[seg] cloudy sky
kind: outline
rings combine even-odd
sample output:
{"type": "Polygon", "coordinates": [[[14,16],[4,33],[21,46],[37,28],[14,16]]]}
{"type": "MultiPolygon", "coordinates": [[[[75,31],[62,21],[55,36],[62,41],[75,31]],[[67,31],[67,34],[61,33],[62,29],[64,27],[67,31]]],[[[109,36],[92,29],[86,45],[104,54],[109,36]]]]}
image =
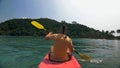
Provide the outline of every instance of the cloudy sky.
{"type": "Polygon", "coordinates": [[[76,21],[76,22],[87,26],[98,30],[115,30],[120,29],[120,0],[0,0],[0,22],[2,22],[9,19],[18,18],[26,17],[31,18],[50,18],[59,21],[65,20],[67,22],[71,23],[72,21],[76,21]]]}

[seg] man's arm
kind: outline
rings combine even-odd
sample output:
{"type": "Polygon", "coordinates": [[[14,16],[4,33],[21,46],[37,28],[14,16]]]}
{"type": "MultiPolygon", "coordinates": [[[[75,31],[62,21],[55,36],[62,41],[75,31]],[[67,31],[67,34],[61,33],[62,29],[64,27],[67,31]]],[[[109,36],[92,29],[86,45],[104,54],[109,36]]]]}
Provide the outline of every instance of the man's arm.
{"type": "Polygon", "coordinates": [[[55,35],[51,32],[49,32],[45,37],[46,40],[54,40],[55,39],[55,35]]]}
{"type": "Polygon", "coordinates": [[[74,51],[72,41],[69,37],[68,43],[68,47],[71,53],[74,51]]]}

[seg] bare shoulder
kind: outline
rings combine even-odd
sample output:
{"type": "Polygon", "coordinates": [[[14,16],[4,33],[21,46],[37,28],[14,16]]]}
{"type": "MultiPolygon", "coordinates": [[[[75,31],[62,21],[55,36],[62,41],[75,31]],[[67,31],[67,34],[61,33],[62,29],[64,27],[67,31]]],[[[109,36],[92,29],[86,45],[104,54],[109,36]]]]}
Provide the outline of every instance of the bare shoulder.
{"type": "Polygon", "coordinates": [[[66,39],[68,40],[66,41],[72,41],[70,37],[68,35],[66,39]]]}

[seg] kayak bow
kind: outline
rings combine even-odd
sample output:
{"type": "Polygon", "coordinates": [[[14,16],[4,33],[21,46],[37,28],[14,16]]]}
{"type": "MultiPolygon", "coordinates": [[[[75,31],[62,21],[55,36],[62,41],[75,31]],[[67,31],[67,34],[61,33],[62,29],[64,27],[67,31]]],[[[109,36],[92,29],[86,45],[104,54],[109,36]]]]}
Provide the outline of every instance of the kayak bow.
{"type": "Polygon", "coordinates": [[[73,55],[72,56],[70,60],[65,62],[54,62],[49,60],[49,54],[47,54],[42,61],[41,63],[40,61],[40,65],[39,63],[38,68],[81,68],[81,66],[73,55]]]}

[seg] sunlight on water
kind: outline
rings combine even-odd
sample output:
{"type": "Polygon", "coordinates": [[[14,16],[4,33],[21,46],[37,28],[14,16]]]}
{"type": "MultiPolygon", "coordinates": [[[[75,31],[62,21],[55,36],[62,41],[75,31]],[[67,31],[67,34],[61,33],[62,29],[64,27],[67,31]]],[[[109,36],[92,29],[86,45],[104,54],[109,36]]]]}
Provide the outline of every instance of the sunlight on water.
{"type": "Polygon", "coordinates": [[[78,59],[78,61],[85,62],[96,63],[102,63],[103,60],[101,59],[92,59],[90,60],[78,59]]]}
{"type": "Polygon", "coordinates": [[[92,63],[100,63],[104,60],[97,59],[93,59],[89,61],[92,63]]]}

